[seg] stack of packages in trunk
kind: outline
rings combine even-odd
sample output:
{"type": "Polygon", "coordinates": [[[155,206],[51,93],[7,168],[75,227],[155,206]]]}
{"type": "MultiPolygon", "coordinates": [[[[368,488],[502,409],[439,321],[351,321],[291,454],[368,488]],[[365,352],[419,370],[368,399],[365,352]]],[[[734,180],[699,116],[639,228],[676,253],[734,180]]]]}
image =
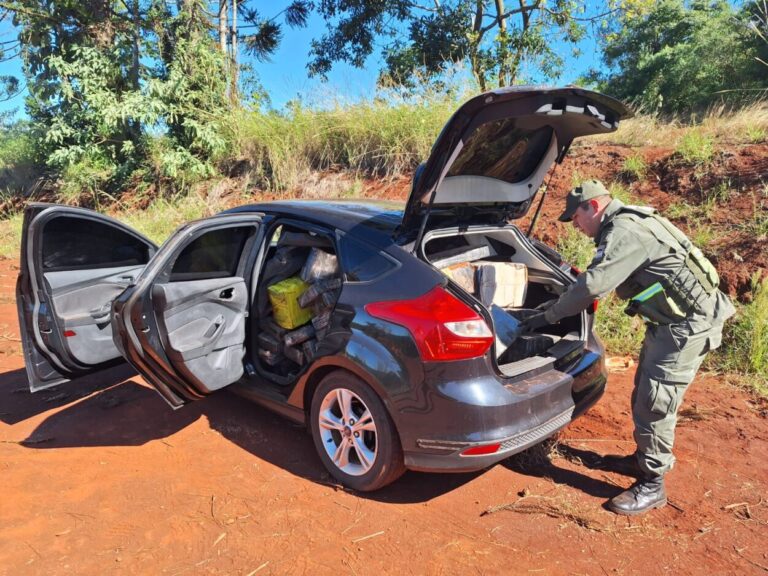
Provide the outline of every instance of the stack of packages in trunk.
{"type": "Polygon", "coordinates": [[[268,321],[267,329],[258,335],[259,357],[270,366],[280,366],[286,359],[294,364],[302,366],[311,360],[316,351],[318,343],[328,332],[332,311],[338,298],[342,284],[336,256],[318,248],[312,248],[300,274],[269,286],[268,293],[273,309],[274,319],[268,321]]]}

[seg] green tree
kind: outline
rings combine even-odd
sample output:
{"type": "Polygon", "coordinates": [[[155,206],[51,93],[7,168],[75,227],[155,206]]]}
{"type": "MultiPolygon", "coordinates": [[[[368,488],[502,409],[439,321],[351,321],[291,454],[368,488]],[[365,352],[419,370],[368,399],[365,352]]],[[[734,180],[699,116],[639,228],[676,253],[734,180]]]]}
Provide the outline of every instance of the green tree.
{"type": "Polygon", "coordinates": [[[575,46],[585,33],[584,22],[590,19],[585,16],[586,3],[578,0],[519,0],[510,8],[501,0],[455,0],[435,1],[433,5],[407,0],[385,1],[355,0],[321,0],[317,8],[328,24],[328,33],[312,42],[310,74],[325,76],[336,61],[343,61],[362,68],[374,49],[374,43],[379,36],[389,41],[384,51],[385,63],[383,75],[398,84],[409,86],[413,84],[414,71],[427,78],[439,77],[453,64],[467,62],[481,90],[486,90],[491,82],[501,86],[519,82],[523,63],[551,78],[557,78],[564,60],[552,47],[559,42],[575,46]]]}
{"type": "Polygon", "coordinates": [[[724,0],[711,2],[697,1],[688,4],[682,0],[662,0],[643,13],[626,11],[615,20],[616,24],[604,38],[604,61],[608,68],[607,73],[592,73],[592,79],[597,80],[602,90],[616,97],[632,101],[647,110],[678,113],[697,110],[723,100],[735,102],[754,97],[756,89],[765,88],[765,69],[757,60],[758,48],[750,29],[748,14],[743,10],[738,10],[724,0]]]}
{"type": "MultiPolygon", "coordinates": [[[[237,104],[239,38],[248,50],[265,59],[279,45],[281,31],[279,16],[291,27],[305,24],[309,8],[308,0],[296,0],[272,19],[263,18],[245,2],[220,0],[218,14],[212,14],[209,0],[0,0],[2,15],[11,14],[19,33],[17,46],[0,44],[0,51],[20,48],[28,95],[25,101],[37,159],[68,179],[85,183],[95,194],[119,188],[136,169],[150,165],[172,177],[211,174],[213,163],[227,146],[227,123],[232,106],[237,104]],[[257,26],[256,32],[237,32],[238,9],[245,14],[246,28],[257,26]]],[[[16,78],[0,78],[0,94],[19,90],[16,78]]]]}

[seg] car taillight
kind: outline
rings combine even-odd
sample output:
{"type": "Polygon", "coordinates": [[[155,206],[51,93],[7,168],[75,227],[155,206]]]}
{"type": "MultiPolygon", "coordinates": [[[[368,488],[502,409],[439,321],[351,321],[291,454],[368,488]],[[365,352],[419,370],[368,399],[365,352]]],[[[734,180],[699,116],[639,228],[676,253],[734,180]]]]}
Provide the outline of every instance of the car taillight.
{"type": "Polygon", "coordinates": [[[576,276],[578,276],[580,273],[581,275],[581,270],[575,266],[570,266],[570,269],[572,273],[576,276]]]}
{"type": "Polygon", "coordinates": [[[462,456],[475,456],[491,454],[496,453],[499,449],[502,443],[491,443],[493,444],[482,445],[476,446],[466,449],[459,454],[462,456]]]}
{"type": "Polygon", "coordinates": [[[591,310],[593,314],[597,312],[599,303],[599,300],[595,299],[594,301],[593,299],[591,310]]]}
{"type": "Polygon", "coordinates": [[[366,312],[372,316],[403,326],[409,330],[417,345],[422,359],[428,361],[441,361],[466,359],[481,356],[489,349],[494,340],[492,332],[479,314],[439,285],[416,299],[372,303],[365,306],[366,312]]]}

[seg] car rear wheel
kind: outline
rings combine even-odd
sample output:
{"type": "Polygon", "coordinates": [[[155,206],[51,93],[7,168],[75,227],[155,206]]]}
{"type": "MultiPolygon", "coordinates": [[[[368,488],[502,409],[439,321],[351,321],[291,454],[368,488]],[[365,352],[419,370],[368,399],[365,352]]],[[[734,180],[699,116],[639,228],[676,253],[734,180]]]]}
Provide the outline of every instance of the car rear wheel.
{"type": "Polygon", "coordinates": [[[356,376],[344,371],[335,371],[324,378],[314,393],[311,409],[311,430],[317,451],[326,468],[341,483],[358,491],[371,491],[376,490],[396,480],[405,471],[402,451],[396,430],[381,400],[371,388],[356,376]]]}

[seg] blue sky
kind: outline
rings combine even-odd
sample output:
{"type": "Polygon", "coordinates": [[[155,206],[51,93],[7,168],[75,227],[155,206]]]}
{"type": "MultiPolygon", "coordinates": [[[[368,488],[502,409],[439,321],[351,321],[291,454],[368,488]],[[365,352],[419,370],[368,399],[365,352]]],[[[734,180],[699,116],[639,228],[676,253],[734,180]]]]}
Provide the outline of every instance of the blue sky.
{"type": "MultiPolygon", "coordinates": [[[[365,69],[359,69],[340,63],[335,65],[326,83],[308,76],[306,67],[311,38],[321,36],[325,28],[323,20],[319,16],[312,14],[308,27],[303,29],[291,29],[285,25],[282,41],[277,52],[266,62],[250,61],[262,85],[270,95],[272,106],[279,109],[288,101],[300,96],[306,100],[324,99],[325,94],[352,100],[363,98],[373,93],[381,61],[380,51],[369,57],[365,69]]],[[[567,60],[564,73],[556,83],[567,84],[574,81],[588,69],[599,64],[600,56],[595,33],[591,30],[579,47],[582,53],[580,57],[574,59],[568,55],[570,50],[562,45],[555,47],[567,60]]],[[[9,101],[0,102],[0,112],[18,108],[19,112],[16,117],[23,116],[25,92],[9,101]]],[[[0,63],[0,74],[21,76],[20,63],[17,59],[0,63]]],[[[16,33],[7,21],[0,23],[0,39],[5,40],[12,38],[16,33]]],[[[274,0],[269,10],[278,12],[290,1],[274,0]]],[[[271,15],[266,10],[262,10],[265,16],[271,15]]]]}

